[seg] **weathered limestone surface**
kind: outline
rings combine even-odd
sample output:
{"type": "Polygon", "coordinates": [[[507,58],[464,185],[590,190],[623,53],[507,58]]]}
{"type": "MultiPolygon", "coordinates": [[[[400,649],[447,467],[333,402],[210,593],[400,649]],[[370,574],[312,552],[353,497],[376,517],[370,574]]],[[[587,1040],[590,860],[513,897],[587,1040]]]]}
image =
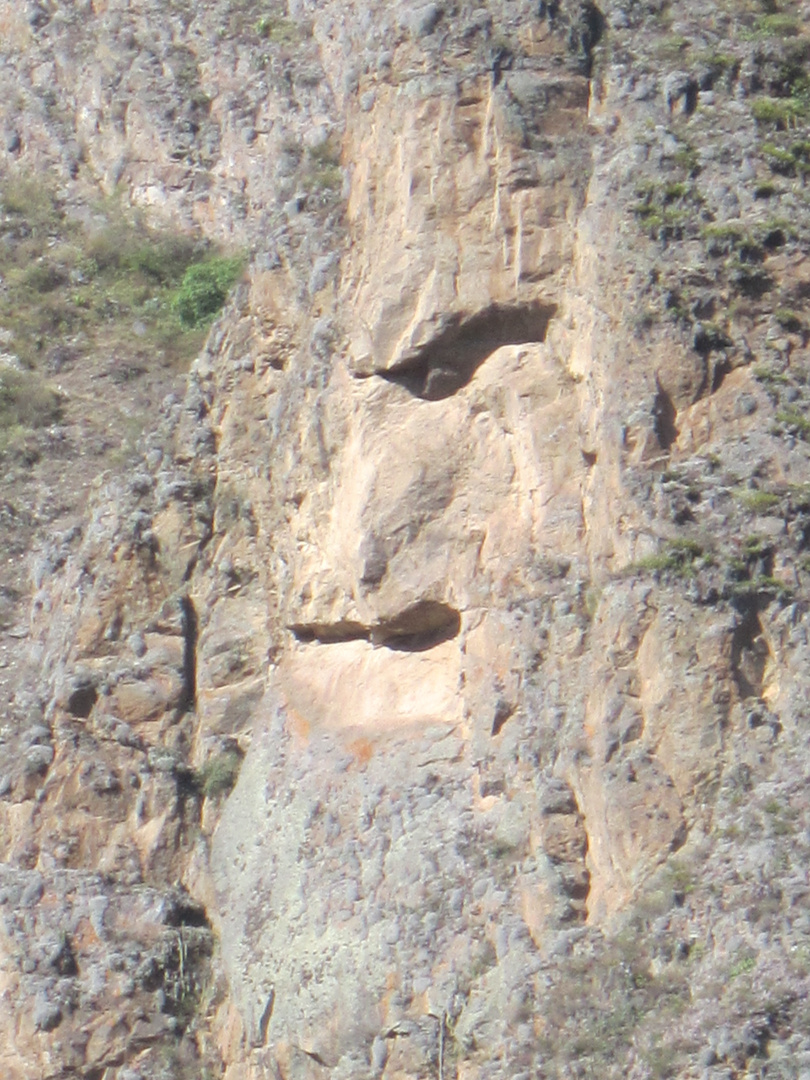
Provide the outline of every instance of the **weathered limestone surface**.
{"type": "MultiPolygon", "coordinates": [[[[11,1077],[76,1075],[118,1080],[222,1074],[230,1080],[541,1076],[750,1076],[767,1055],[778,1077],[803,1075],[808,968],[797,947],[806,929],[808,802],[801,783],[806,762],[808,459],[802,424],[807,333],[778,327],[775,303],[806,299],[805,210],[798,184],[782,192],[797,233],[768,219],[746,176],[765,177],[740,56],[711,78],[670,64],[672,44],[653,12],[493,1],[485,5],[294,4],[268,14],[248,5],[108,4],[43,8],[43,25],[0,3],[0,23],[21,57],[1,73],[28,93],[52,83],[79,148],[64,183],[123,184],[133,202],[251,246],[253,262],[191,371],[184,401],[170,399],[144,449],[143,474],[100,491],[82,534],[54,542],[37,584],[29,641],[38,688],[18,694],[13,730],[0,805],[6,957],[0,980],[4,1066],[11,1077]],[[756,257],[710,251],[739,233],[705,228],[730,221],[761,236],[756,257]],[[21,955],[44,932],[63,935],[48,955],[21,955]],[[751,265],[770,275],[770,295],[751,284],[751,265]],[[112,932],[99,893],[122,915],[112,932]],[[36,914],[20,930],[22,890],[36,914]]],[[[3,117],[21,138],[14,154],[36,167],[68,151],[48,104],[3,117]]],[[[682,16],[695,58],[724,43],[730,25],[691,10],[682,16]]],[[[768,60],[752,46],[748,59],[764,79],[768,60]]]]}

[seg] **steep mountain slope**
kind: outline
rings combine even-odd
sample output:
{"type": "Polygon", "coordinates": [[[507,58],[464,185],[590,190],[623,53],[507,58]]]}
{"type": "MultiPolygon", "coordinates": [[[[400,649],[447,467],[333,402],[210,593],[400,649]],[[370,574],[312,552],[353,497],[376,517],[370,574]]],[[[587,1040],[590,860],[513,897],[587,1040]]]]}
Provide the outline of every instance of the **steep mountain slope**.
{"type": "Polygon", "coordinates": [[[2,445],[10,468],[7,674],[12,693],[1,745],[2,1068],[8,1077],[335,1077],[803,1077],[809,1068],[807,683],[810,480],[807,415],[810,39],[802,6],[537,3],[142,3],[0,5],[0,162],[7,260],[6,399],[34,379],[39,403],[2,445]],[[200,342],[171,321],[182,270],[212,257],[213,245],[250,263],[185,379],[177,371],[200,342]],[[81,444],[138,407],[137,454],[115,440],[81,444]],[[26,514],[31,558],[22,565],[19,523],[26,514]],[[113,226],[126,253],[104,262],[113,226]],[[102,369],[115,389],[99,395],[90,376],[102,369]],[[45,209],[25,205],[41,184],[45,209]]]}

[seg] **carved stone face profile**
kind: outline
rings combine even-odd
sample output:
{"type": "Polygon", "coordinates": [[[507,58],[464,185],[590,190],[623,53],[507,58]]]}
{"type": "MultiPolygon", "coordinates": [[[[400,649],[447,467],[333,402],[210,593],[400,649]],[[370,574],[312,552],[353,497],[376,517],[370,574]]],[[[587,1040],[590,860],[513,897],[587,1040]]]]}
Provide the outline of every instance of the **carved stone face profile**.
{"type": "MultiPolygon", "coordinates": [[[[347,138],[354,149],[347,215],[350,237],[334,298],[347,344],[321,388],[280,432],[269,472],[286,473],[288,496],[272,533],[273,615],[284,634],[267,676],[268,692],[252,715],[253,741],[214,838],[213,862],[232,988],[249,1036],[290,1072],[349,1062],[383,1037],[391,1076],[401,1067],[394,1034],[407,1028],[429,1071],[436,1056],[437,1017],[451,1016],[459,1044],[504,1047],[514,1040],[525,995],[542,997],[535,959],[558,929],[619,910],[640,879],[679,846],[715,774],[738,668],[740,693],[765,693],[768,646],[759,622],[738,639],[726,613],[661,600],[649,578],[606,574],[606,564],[626,565],[649,517],[648,496],[631,494],[632,466],[671,449],[689,429],[676,412],[694,399],[701,372],[694,363],[631,367],[613,348],[611,321],[600,307],[600,242],[583,204],[592,161],[576,157],[586,111],[585,80],[521,71],[403,104],[395,88],[380,88],[374,109],[351,119],[347,138]],[[553,92],[555,130],[537,102],[553,92]]],[[[611,179],[594,177],[587,196],[604,200],[594,220],[605,220],[611,179]]]]}
{"type": "MultiPolygon", "coordinates": [[[[395,93],[379,98],[373,121],[362,115],[350,135],[361,151],[352,179],[348,216],[355,239],[346,257],[340,295],[349,343],[348,367],[332,377],[333,411],[326,421],[345,435],[330,462],[329,489],[300,515],[307,530],[297,546],[293,579],[304,587],[288,594],[285,620],[300,641],[340,647],[291,651],[281,667],[280,682],[292,701],[309,695],[304,712],[375,726],[380,723],[372,689],[379,671],[388,715],[400,715],[404,724],[421,716],[457,722],[464,714],[460,634],[486,636],[486,611],[498,607],[545,562],[582,555],[582,481],[588,467],[579,450],[579,390],[547,338],[574,242],[565,211],[583,197],[579,188],[524,150],[509,127],[508,102],[519,102],[507,83],[496,89],[483,77],[462,88],[454,99],[428,98],[400,118],[395,93]],[[352,686],[365,703],[343,700],[352,686]],[[312,704],[316,686],[323,686],[321,705],[312,704]]],[[[564,88],[573,125],[585,120],[583,81],[572,77],[564,88]]],[[[531,96],[524,72],[517,91],[531,96]]]]}

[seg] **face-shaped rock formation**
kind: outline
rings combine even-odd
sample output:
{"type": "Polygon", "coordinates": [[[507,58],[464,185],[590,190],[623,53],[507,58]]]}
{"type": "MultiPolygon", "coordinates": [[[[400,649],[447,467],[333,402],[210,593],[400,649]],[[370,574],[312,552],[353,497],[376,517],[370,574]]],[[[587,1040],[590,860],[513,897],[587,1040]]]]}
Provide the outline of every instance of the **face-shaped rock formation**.
{"type": "MultiPolygon", "coordinates": [[[[767,216],[746,171],[766,168],[744,97],[767,78],[775,101],[787,101],[762,23],[748,59],[703,47],[695,74],[676,69],[662,11],[549,4],[294,3],[270,13],[249,4],[154,5],[89,4],[86,29],[55,4],[23,16],[0,2],[0,25],[19,52],[18,82],[73,102],[79,150],[64,184],[124,185],[132,202],[251,246],[250,266],[191,371],[184,396],[166,399],[137,470],[96,493],[85,527],[55,543],[38,568],[30,637],[38,691],[15,702],[37,701],[38,724],[14,731],[0,802],[5,995],[25,1004],[0,1014],[9,1076],[45,1075],[52,1062],[106,1080],[150,1079],[221,1066],[229,1080],[616,1075],[692,1075],[699,1060],[739,1069],[772,1046],[794,1053],[808,977],[795,950],[805,875],[801,773],[807,653],[804,322],[767,298],[777,286],[799,306],[810,282],[798,229],[767,216]],[[772,1007],[760,1009],[739,988],[752,971],[772,1007]]],[[[44,101],[13,119],[5,158],[51,162],[63,119],[44,101]]],[[[686,12],[679,35],[706,35],[704,12],[686,12]]],[[[784,191],[784,209],[803,223],[797,194],[784,191]]],[[[790,145],[796,180],[807,154],[790,145]]]]}

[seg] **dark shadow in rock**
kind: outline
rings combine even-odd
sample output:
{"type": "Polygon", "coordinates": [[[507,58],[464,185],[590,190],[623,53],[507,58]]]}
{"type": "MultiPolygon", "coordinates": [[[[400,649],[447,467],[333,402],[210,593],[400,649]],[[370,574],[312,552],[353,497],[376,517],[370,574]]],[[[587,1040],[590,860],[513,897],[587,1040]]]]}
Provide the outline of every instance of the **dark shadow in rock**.
{"type": "MultiPolygon", "coordinates": [[[[568,50],[576,59],[578,71],[589,79],[592,72],[594,49],[603,36],[605,25],[604,15],[594,3],[586,1],[578,5],[575,15],[572,19],[568,34],[568,50]]],[[[690,111],[694,111],[694,105],[690,111]]]]}
{"type": "Polygon", "coordinates": [[[787,241],[787,237],[784,231],[780,226],[772,226],[762,239],[762,244],[764,248],[769,251],[774,251],[785,245],[787,241]]]}
{"type": "Polygon", "coordinates": [[[654,432],[662,449],[667,451],[677,438],[678,434],[676,423],[677,412],[669,394],[659,385],[654,401],[653,410],[654,426],[654,432]]]}
{"type": "Polygon", "coordinates": [[[61,938],[58,946],[50,958],[50,965],[60,976],[69,978],[78,975],[79,969],[69,936],[65,932],[61,938]]]}
{"type": "Polygon", "coordinates": [[[355,640],[369,640],[369,629],[361,623],[349,620],[345,620],[334,623],[291,624],[289,628],[297,640],[303,643],[317,642],[323,644],[330,644],[355,640]]]}
{"type": "Polygon", "coordinates": [[[515,706],[501,697],[497,702],[491,730],[491,734],[493,737],[499,734],[509,718],[514,714],[515,706]]]}
{"type": "Polygon", "coordinates": [[[455,609],[441,602],[424,600],[418,602],[391,619],[382,621],[371,630],[370,638],[373,643],[401,651],[422,651],[433,647],[458,635],[460,628],[460,613],[455,609]]]}
{"type": "Polygon", "coordinates": [[[749,298],[760,298],[774,287],[774,280],[770,273],[760,266],[743,263],[732,272],[731,280],[737,291],[749,298]]]}
{"type": "Polygon", "coordinates": [[[185,926],[203,928],[209,928],[210,924],[204,907],[186,895],[182,894],[167,899],[164,919],[166,926],[178,927],[185,926]]]}
{"type": "Polygon", "coordinates": [[[356,640],[366,640],[377,646],[381,646],[400,651],[421,651],[429,649],[458,635],[461,621],[460,613],[448,605],[437,601],[421,600],[388,619],[383,619],[369,626],[349,620],[328,624],[291,624],[289,628],[298,641],[305,643],[331,644],[356,640]]]}
{"type": "Polygon", "coordinates": [[[419,399],[434,401],[450,397],[469,383],[480,365],[501,346],[544,342],[550,319],[556,314],[556,305],[539,302],[531,305],[511,306],[493,305],[465,320],[461,317],[454,319],[414,356],[393,370],[376,372],[384,379],[402,386],[419,399]]]}
{"type": "Polygon", "coordinates": [[[181,699],[178,705],[178,714],[193,710],[196,706],[197,653],[198,621],[195,607],[189,596],[185,596],[180,601],[184,649],[183,650],[183,689],[181,699]]]}
{"type": "Polygon", "coordinates": [[[701,323],[696,327],[693,337],[693,348],[702,356],[706,357],[714,351],[722,351],[733,347],[733,341],[723,330],[713,324],[701,323]]]}
{"type": "Polygon", "coordinates": [[[711,387],[711,392],[716,393],[720,388],[725,378],[732,371],[732,366],[729,360],[725,359],[715,364],[712,374],[711,387]]]}
{"type": "Polygon", "coordinates": [[[84,719],[88,718],[97,700],[98,694],[94,685],[82,681],[71,693],[68,699],[67,706],[70,713],[77,718],[84,719]]]}
{"type": "Polygon", "coordinates": [[[758,613],[756,601],[752,600],[741,612],[741,618],[733,633],[731,655],[731,664],[733,676],[741,699],[761,697],[765,668],[770,654],[768,646],[762,631],[762,625],[758,613]]]}

